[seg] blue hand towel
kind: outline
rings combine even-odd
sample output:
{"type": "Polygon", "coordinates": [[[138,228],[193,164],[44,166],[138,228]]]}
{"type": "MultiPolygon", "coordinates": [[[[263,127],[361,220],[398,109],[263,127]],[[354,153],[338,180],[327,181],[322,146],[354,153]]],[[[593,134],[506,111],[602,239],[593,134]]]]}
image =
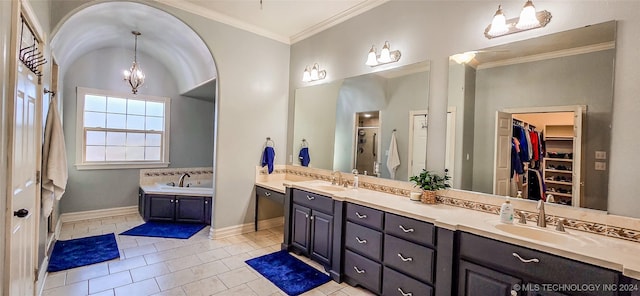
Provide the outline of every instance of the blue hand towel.
{"type": "Polygon", "coordinates": [[[264,150],[262,157],[262,167],[267,166],[268,166],[268,173],[270,174],[273,172],[274,166],[275,151],[273,147],[267,146],[264,150]]]}
{"type": "Polygon", "coordinates": [[[301,147],[299,154],[299,158],[301,165],[306,167],[308,166],[310,162],[310,158],[309,154],[308,147],[303,147],[302,149],[301,147]]]}

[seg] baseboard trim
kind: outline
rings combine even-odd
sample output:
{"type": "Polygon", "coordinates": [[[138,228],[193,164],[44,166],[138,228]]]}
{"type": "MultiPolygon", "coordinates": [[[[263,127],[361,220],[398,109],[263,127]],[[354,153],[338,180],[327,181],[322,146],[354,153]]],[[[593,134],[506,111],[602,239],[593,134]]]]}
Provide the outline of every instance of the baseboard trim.
{"type": "Polygon", "coordinates": [[[99,219],[122,215],[136,214],[138,211],[138,206],[130,206],[126,207],[123,207],[106,209],[86,211],[79,212],[65,213],[61,215],[59,220],[63,223],[70,222],[93,219],[99,219]]]}
{"type": "MultiPolygon", "coordinates": [[[[254,223],[247,223],[245,224],[238,225],[217,229],[211,228],[210,233],[210,238],[217,239],[226,237],[234,235],[238,235],[246,233],[254,232],[254,223]]],[[[258,221],[258,230],[266,229],[280,226],[284,225],[284,217],[276,217],[276,218],[261,220],[258,221]]]]}

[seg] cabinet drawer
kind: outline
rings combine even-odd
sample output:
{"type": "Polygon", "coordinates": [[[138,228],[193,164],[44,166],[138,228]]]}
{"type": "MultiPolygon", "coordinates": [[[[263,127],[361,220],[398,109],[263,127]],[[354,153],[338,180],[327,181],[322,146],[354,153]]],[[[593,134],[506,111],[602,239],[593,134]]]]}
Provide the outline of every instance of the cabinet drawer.
{"type": "Polygon", "coordinates": [[[411,278],[388,267],[385,267],[383,274],[384,281],[383,282],[383,291],[382,295],[397,296],[429,296],[433,295],[433,288],[430,286],[421,282],[411,278]]]}
{"type": "Polygon", "coordinates": [[[394,236],[421,244],[434,246],[434,235],[435,233],[433,225],[429,223],[388,213],[385,213],[385,233],[394,235],[394,236]]]}
{"type": "Polygon", "coordinates": [[[378,294],[380,293],[381,284],[382,268],[381,264],[375,262],[348,250],[345,250],[344,269],[344,274],[362,286],[378,294]]]}
{"type": "MultiPolygon", "coordinates": [[[[565,258],[502,242],[467,233],[460,233],[460,257],[499,270],[507,271],[511,274],[528,278],[544,283],[598,284],[613,284],[618,283],[618,274],[614,271],[565,258]],[[523,263],[515,254],[524,259],[536,259],[540,262],[523,263]]],[[[604,295],[615,295],[605,293],[604,295]]]]}
{"type": "Polygon", "coordinates": [[[321,195],[300,190],[293,190],[293,202],[299,204],[306,206],[312,209],[324,212],[329,214],[333,214],[333,201],[331,198],[321,195]]]}
{"type": "Polygon", "coordinates": [[[261,187],[257,186],[255,187],[257,196],[266,198],[278,203],[283,204],[284,204],[284,194],[279,192],[278,192],[268,189],[261,187]]]}
{"type": "Polygon", "coordinates": [[[363,226],[361,226],[351,222],[346,222],[345,246],[358,253],[374,260],[381,261],[382,259],[382,233],[363,226]]]}
{"type": "Polygon", "coordinates": [[[433,283],[433,277],[434,253],[432,249],[394,237],[390,235],[385,235],[384,242],[384,255],[383,260],[385,265],[412,276],[422,281],[433,283]]]}
{"type": "Polygon", "coordinates": [[[366,207],[350,203],[348,203],[346,207],[346,219],[355,223],[373,228],[377,230],[382,230],[384,213],[381,211],[366,207]]]}

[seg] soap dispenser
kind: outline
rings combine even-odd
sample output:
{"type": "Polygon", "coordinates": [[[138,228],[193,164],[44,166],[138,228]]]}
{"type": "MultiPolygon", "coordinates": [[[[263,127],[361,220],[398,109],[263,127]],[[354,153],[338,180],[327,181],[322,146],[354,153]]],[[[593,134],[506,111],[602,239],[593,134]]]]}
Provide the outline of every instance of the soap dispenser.
{"type": "Polygon", "coordinates": [[[353,182],[354,189],[357,189],[359,185],[358,169],[357,171],[357,169],[353,169],[352,172],[353,175],[354,173],[354,184],[353,182]]]}
{"type": "Polygon", "coordinates": [[[507,195],[505,202],[501,205],[500,212],[500,222],[503,223],[508,224],[512,224],[513,222],[513,211],[514,213],[513,207],[510,202],[509,198],[507,195]]]}

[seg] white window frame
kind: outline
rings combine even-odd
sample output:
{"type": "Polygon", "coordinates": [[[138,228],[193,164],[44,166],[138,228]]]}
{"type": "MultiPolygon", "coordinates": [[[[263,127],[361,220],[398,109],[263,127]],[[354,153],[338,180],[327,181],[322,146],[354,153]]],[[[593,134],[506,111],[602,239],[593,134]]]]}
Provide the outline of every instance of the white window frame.
{"type": "MultiPolygon", "coordinates": [[[[78,170],[118,169],[156,168],[168,167],[169,163],[170,115],[170,98],[146,95],[141,95],[126,93],[119,93],[111,91],[88,88],[77,87],[76,95],[77,93],[76,142],[76,163],[75,165],[78,170]],[[88,94],[93,95],[106,96],[149,101],[164,102],[164,127],[163,138],[161,146],[161,161],[120,161],[88,162],[85,161],[85,151],[86,143],[84,123],[84,118],[85,96],[88,94]]],[[[118,129],[112,129],[119,131],[123,131],[118,129]]]]}

